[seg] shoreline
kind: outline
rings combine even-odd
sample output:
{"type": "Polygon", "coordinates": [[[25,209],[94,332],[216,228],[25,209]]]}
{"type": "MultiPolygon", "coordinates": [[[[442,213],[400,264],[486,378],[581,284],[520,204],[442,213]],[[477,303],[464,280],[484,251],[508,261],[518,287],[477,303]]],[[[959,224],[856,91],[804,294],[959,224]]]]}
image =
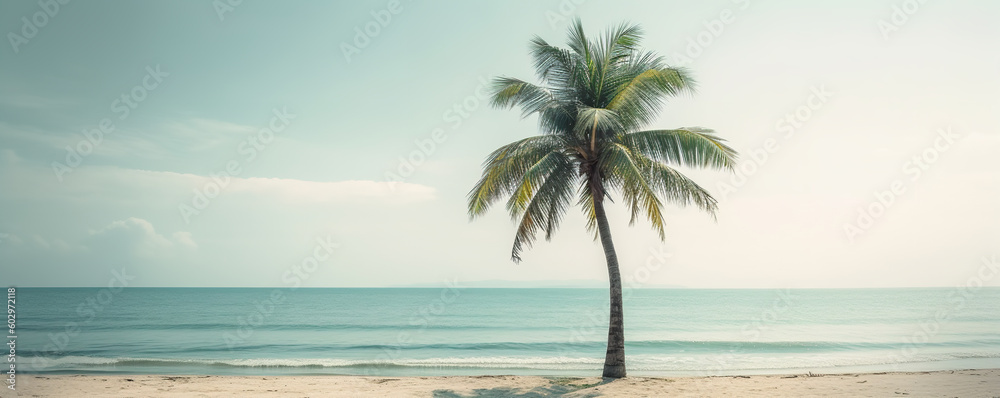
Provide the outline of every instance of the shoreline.
{"type": "Polygon", "coordinates": [[[70,375],[19,375],[16,392],[4,387],[0,397],[30,396],[41,397],[107,397],[130,396],[165,397],[196,396],[236,396],[261,395],[277,397],[328,396],[363,397],[518,397],[563,396],[567,397],[666,396],[897,396],[1000,397],[1000,369],[972,369],[947,371],[717,376],[695,377],[631,377],[610,381],[595,377],[494,376],[409,376],[399,377],[320,375],[312,376],[225,376],[195,375],[187,376],[102,374],[70,375]]]}

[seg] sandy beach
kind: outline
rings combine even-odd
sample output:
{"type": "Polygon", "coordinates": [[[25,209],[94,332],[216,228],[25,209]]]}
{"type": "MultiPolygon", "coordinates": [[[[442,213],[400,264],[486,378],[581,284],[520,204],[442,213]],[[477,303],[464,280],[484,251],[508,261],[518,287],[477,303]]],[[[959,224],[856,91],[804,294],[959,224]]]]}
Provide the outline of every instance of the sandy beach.
{"type": "Polygon", "coordinates": [[[83,375],[19,376],[16,392],[5,388],[0,396],[63,397],[132,397],[247,396],[300,397],[342,396],[347,397],[536,397],[553,396],[576,397],[656,397],[669,396],[690,397],[713,396],[766,397],[844,396],[861,397],[1000,397],[1000,369],[926,372],[876,373],[871,374],[787,375],[654,378],[633,377],[606,382],[599,378],[569,378],[526,376],[387,377],[323,376],[237,376],[83,375]]]}

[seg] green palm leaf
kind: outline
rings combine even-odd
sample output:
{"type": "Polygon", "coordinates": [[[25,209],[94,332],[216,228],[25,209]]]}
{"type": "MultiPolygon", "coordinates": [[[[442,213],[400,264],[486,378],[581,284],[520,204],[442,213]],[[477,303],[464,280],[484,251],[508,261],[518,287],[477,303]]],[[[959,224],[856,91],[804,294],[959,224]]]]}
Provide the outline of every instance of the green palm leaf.
{"type": "Polygon", "coordinates": [[[713,130],[693,127],[670,130],[654,130],[626,133],[619,136],[616,140],[627,146],[635,149],[647,157],[656,161],[693,167],[717,168],[732,170],[735,166],[738,154],[735,150],[725,144],[725,140],[716,136],[713,130]]]}

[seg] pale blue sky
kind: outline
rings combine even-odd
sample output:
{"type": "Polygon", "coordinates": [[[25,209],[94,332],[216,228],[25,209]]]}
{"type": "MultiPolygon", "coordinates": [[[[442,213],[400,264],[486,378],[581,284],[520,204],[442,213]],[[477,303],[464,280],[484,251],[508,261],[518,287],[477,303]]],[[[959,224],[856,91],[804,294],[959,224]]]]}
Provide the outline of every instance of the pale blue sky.
{"type": "MultiPolygon", "coordinates": [[[[394,13],[385,10],[392,2],[265,2],[248,0],[228,11],[205,1],[139,2],[71,2],[46,12],[37,2],[2,2],[0,11],[0,159],[0,255],[5,283],[28,286],[101,286],[124,266],[136,286],[286,286],[289,272],[314,253],[318,240],[330,237],[340,245],[309,274],[304,286],[387,286],[487,280],[605,280],[604,256],[574,210],[552,242],[539,242],[518,265],[508,261],[514,227],[500,206],[486,218],[469,223],[464,197],[479,175],[481,160],[495,147],[536,132],[535,119],[521,120],[518,112],[489,109],[475,95],[482,79],[500,75],[533,78],[526,43],[535,34],[561,46],[569,19],[580,16],[591,35],[624,21],[638,23],[647,31],[643,46],[691,69],[700,83],[698,94],[669,101],[654,127],[704,126],[715,129],[743,154],[742,178],[711,172],[690,172],[721,200],[717,222],[693,209],[670,208],[666,243],[661,243],[646,223],[627,226],[627,215],[612,205],[612,227],[626,279],[638,277],[647,284],[698,287],[816,287],[955,286],[977,276],[983,258],[1000,254],[1000,171],[992,157],[1000,150],[1000,54],[996,50],[998,3],[989,1],[928,2],[913,10],[905,1],[665,1],[399,2],[394,13]],[[76,146],[104,121],[115,129],[70,172],[54,172],[53,162],[67,163],[67,145],[76,146]],[[399,186],[389,190],[383,181],[438,128],[441,139],[399,186]],[[239,173],[199,214],[182,211],[231,162],[239,173]],[[356,32],[379,23],[373,14],[391,17],[365,47],[345,58],[344,44],[355,45],[356,32]],[[267,145],[247,141],[269,126],[281,131],[267,145]],[[872,205],[877,192],[890,191],[895,181],[898,193],[888,206],[872,205]],[[868,228],[857,227],[862,206],[878,213],[868,228]],[[125,115],[122,94],[142,97],[125,115]],[[935,160],[924,169],[911,162],[915,155],[935,160]],[[651,252],[670,253],[661,266],[651,252]],[[942,128],[957,138],[935,140],[942,128]]],[[[1000,285],[1000,278],[979,278],[989,285],[1000,285]]]]}

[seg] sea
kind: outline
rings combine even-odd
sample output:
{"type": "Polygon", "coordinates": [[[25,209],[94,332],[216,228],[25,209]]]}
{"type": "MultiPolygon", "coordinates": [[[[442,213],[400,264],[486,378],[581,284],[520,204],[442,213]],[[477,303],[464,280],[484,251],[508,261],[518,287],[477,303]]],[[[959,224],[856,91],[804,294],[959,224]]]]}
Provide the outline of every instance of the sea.
{"type": "MultiPolygon", "coordinates": [[[[19,372],[65,374],[302,375],[321,374],[407,376],[454,375],[498,375],[599,376],[607,343],[608,289],[536,288],[468,288],[448,286],[435,288],[16,288],[15,352],[19,372]]],[[[1000,288],[972,287],[952,288],[862,289],[630,289],[625,291],[626,365],[630,376],[684,376],[901,371],[1000,368],[1000,288]]]]}

